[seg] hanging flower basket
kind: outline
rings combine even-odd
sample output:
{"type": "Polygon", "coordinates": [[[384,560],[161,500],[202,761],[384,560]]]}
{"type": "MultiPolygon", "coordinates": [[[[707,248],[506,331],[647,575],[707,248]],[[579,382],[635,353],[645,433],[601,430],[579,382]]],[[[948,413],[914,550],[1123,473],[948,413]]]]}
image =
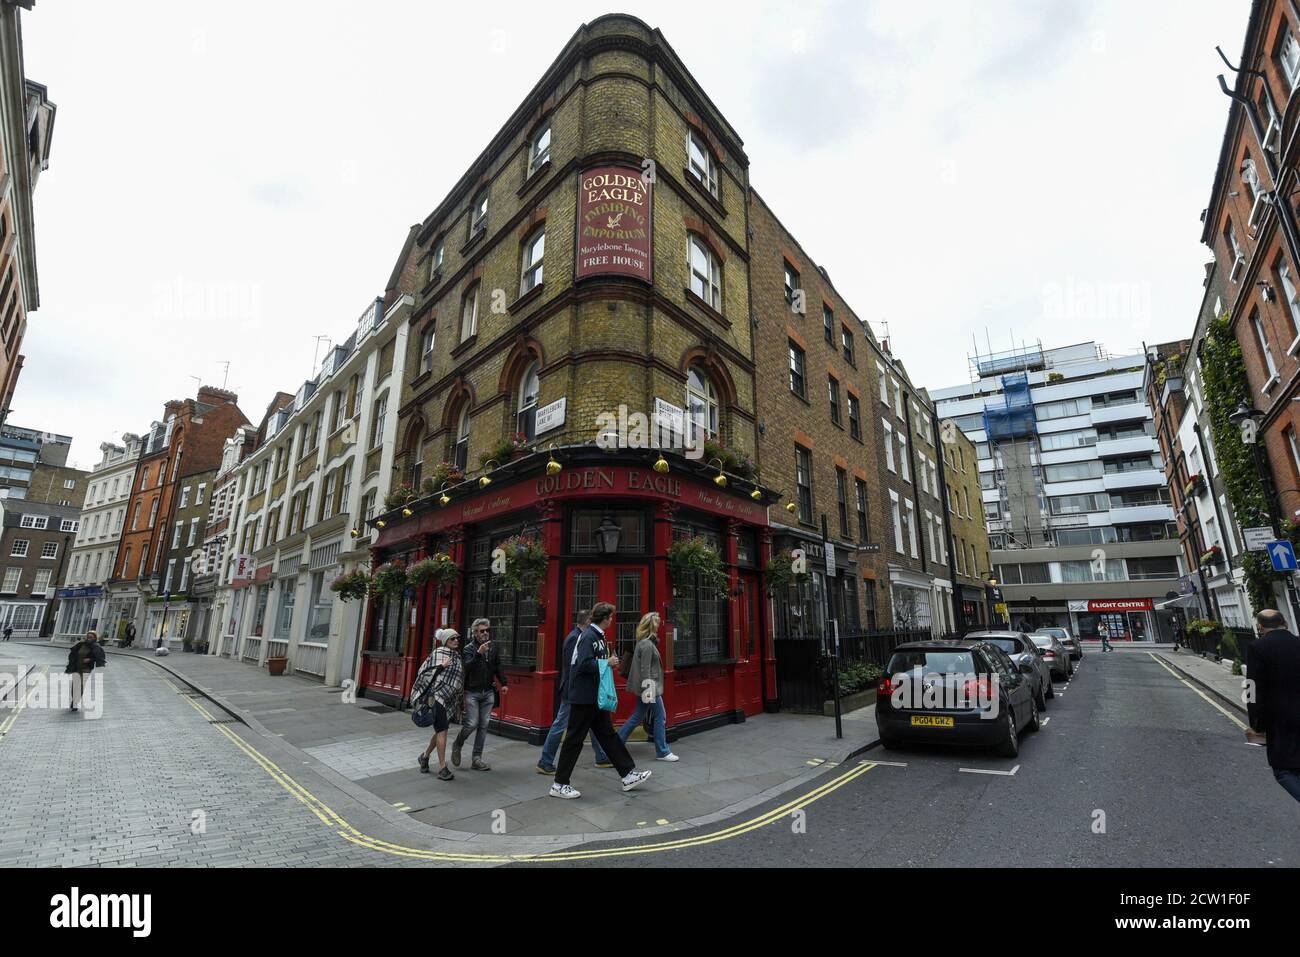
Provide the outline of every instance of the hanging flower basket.
{"type": "Polygon", "coordinates": [[[714,594],[724,593],[728,589],[729,579],[718,552],[705,538],[699,536],[676,541],[668,550],[667,555],[670,576],[676,588],[686,588],[694,586],[714,594]]]}
{"type": "Polygon", "coordinates": [[[1184,497],[1189,498],[1202,494],[1205,488],[1205,481],[1203,476],[1199,473],[1190,477],[1183,490],[1184,497]]]}
{"type": "Polygon", "coordinates": [[[392,597],[402,594],[408,585],[407,568],[403,562],[396,559],[382,565],[375,571],[372,582],[372,594],[383,597],[392,597]]]}
{"type": "Polygon", "coordinates": [[[362,571],[359,570],[343,574],[334,579],[330,584],[330,590],[339,596],[341,600],[345,602],[364,599],[369,591],[371,584],[370,576],[362,571]]]}
{"type": "Polygon", "coordinates": [[[1214,545],[1200,556],[1200,566],[1206,566],[1216,564],[1222,559],[1222,550],[1219,545],[1214,545]]]}
{"type": "Polygon", "coordinates": [[[524,592],[526,582],[532,584],[532,593],[535,600],[540,600],[540,595],[549,562],[549,556],[539,541],[532,537],[517,535],[510,538],[501,544],[505,557],[505,569],[503,577],[508,587],[517,592],[524,592]]]}
{"type": "Polygon", "coordinates": [[[441,587],[450,586],[456,583],[460,574],[460,567],[453,562],[447,554],[439,553],[431,558],[427,558],[411,565],[406,575],[409,585],[418,589],[431,582],[441,587]]]}
{"type": "Polygon", "coordinates": [[[782,590],[793,584],[801,585],[808,581],[809,576],[806,571],[796,573],[793,568],[793,556],[788,552],[778,552],[773,554],[772,558],[765,570],[769,588],[774,591],[782,590]]]}
{"type": "Polygon", "coordinates": [[[444,461],[435,468],[430,475],[423,480],[420,487],[420,493],[422,497],[436,495],[443,488],[444,483],[455,484],[464,478],[463,470],[451,463],[444,461]]]}
{"type": "Polygon", "coordinates": [[[527,454],[531,447],[527,436],[523,433],[517,433],[502,440],[480,456],[480,464],[485,466],[490,461],[495,461],[498,466],[527,454]]]}

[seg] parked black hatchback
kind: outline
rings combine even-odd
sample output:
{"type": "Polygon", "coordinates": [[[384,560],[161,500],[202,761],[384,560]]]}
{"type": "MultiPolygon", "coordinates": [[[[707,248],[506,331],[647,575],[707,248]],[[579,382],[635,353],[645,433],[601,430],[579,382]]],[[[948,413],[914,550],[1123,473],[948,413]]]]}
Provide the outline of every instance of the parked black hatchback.
{"type": "Polygon", "coordinates": [[[1040,720],[1031,681],[1000,648],[983,641],[930,640],[899,645],[894,651],[877,686],[876,722],[883,748],[889,749],[911,742],[991,746],[1005,757],[1017,756],[1021,731],[1038,731],[1040,720]]]}

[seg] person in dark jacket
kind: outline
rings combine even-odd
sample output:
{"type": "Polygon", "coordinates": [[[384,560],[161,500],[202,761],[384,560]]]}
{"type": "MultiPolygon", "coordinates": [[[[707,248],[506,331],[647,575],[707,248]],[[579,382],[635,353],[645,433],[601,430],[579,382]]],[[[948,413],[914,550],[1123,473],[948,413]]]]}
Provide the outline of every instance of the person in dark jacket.
{"type": "Polygon", "coordinates": [[[1294,798],[1300,802],[1300,638],[1286,630],[1285,618],[1275,609],[1264,609],[1256,615],[1258,638],[1248,646],[1246,667],[1247,687],[1253,687],[1253,695],[1248,695],[1247,707],[1250,727],[1246,738],[1257,744],[1260,736],[1265,736],[1268,760],[1276,780],[1294,798]]]}
{"type": "Polygon", "coordinates": [[[85,681],[96,666],[106,666],[106,656],[98,641],[97,631],[89,630],[83,640],[73,645],[69,652],[65,673],[72,675],[72,694],[70,711],[77,712],[80,704],[85,681]]]}
{"type": "Polygon", "coordinates": [[[6,625],[3,632],[3,641],[10,641],[13,631],[12,626],[6,625]]]}
{"type": "Polygon", "coordinates": [[[626,746],[613,729],[610,712],[601,709],[598,704],[600,673],[599,661],[606,660],[609,668],[618,668],[617,655],[610,655],[606,635],[614,626],[615,608],[611,603],[599,602],[592,609],[591,622],[576,641],[571,655],[567,689],[570,711],[567,731],[558,761],[555,781],[550,790],[550,796],[565,799],[577,799],[582,795],[570,785],[570,777],[589,731],[593,732],[601,747],[612,761],[622,781],[623,791],[630,791],[645,781],[652,773],[648,770],[638,772],[626,746]]]}
{"type": "MultiPolygon", "coordinates": [[[[542,753],[537,766],[538,773],[552,775],[556,773],[555,760],[569,720],[570,708],[567,696],[567,686],[570,669],[570,662],[576,642],[591,620],[590,611],[578,615],[578,623],[566,637],[561,650],[559,663],[560,679],[558,688],[559,703],[555,717],[544,743],[542,753]]],[[[598,766],[612,766],[593,733],[590,736],[598,766]]]]}
{"type": "Polygon", "coordinates": [[[507,690],[507,680],[501,666],[499,653],[491,641],[490,622],[487,618],[478,618],[471,624],[471,640],[463,651],[465,678],[465,717],[453,745],[451,761],[454,766],[460,767],[463,745],[471,732],[475,733],[471,765],[474,770],[487,771],[491,768],[482,759],[491,712],[496,705],[497,693],[494,687],[494,679],[499,685],[502,694],[507,690]]]}

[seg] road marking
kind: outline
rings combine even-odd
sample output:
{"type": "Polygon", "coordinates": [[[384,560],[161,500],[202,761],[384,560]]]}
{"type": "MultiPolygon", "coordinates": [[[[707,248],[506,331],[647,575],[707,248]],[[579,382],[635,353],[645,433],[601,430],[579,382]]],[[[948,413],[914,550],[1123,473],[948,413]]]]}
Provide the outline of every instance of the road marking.
{"type": "MultiPolygon", "coordinates": [[[[34,685],[16,704],[13,711],[0,726],[0,741],[4,738],[10,731],[36,691],[36,687],[34,685]]],[[[18,688],[35,669],[35,666],[28,666],[27,671],[23,672],[13,687],[18,688]]],[[[42,678],[48,674],[49,665],[42,666],[41,673],[42,678]]]]}
{"type": "Polygon", "coordinates": [[[668,819],[657,819],[656,824],[662,826],[667,825],[670,823],[668,819]]]}
{"type": "Polygon", "coordinates": [[[1165,662],[1149,651],[1148,655],[1175,678],[1198,695],[1232,722],[1242,731],[1247,730],[1247,725],[1241,721],[1218,703],[1211,699],[1202,691],[1165,662]]]}
{"type": "Polygon", "coordinates": [[[820,765],[824,763],[825,759],[821,758],[815,758],[807,761],[806,764],[810,766],[816,766],[820,765]]]}
{"type": "Polygon", "coordinates": [[[1045,726],[1052,719],[1049,717],[1043,717],[1041,720],[1041,726],[1045,726]]]}
{"type": "Polygon", "coordinates": [[[431,861],[493,863],[566,861],[637,855],[696,847],[734,838],[785,818],[794,811],[806,807],[866,773],[876,766],[875,762],[858,765],[783,805],[749,820],[704,835],[632,846],[533,854],[484,854],[443,852],[405,846],[367,835],[355,828],[286,772],[224,724],[215,723],[210,713],[193,699],[179,694],[224,736],[340,837],[358,846],[394,856],[431,861]]]}
{"type": "Polygon", "coordinates": [[[906,767],[909,765],[905,762],[881,761],[869,761],[864,760],[859,762],[859,764],[867,764],[869,763],[877,765],[897,767],[906,767]]]}
{"type": "Polygon", "coordinates": [[[1021,765],[1017,765],[1009,771],[981,769],[967,768],[963,767],[958,769],[960,772],[985,774],[1004,776],[1015,776],[1021,765]]]}

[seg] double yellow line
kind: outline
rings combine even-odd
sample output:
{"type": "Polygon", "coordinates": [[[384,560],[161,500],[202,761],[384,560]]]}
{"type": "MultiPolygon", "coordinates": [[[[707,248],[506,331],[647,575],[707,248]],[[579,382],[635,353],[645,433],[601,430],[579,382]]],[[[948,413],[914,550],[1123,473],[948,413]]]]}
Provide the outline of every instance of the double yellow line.
{"type": "Polygon", "coordinates": [[[1247,725],[1238,718],[1229,712],[1221,705],[1209,697],[1199,688],[1194,685],[1181,674],[1160,658],[1148,651],[1148,655],[1175,678],[1201,697],[1243,731],[1247,730],[1247,725]]]}
{"type": "MultiPolygon", "coordinates": [[[[775,822],[805,807],[865,774],[877,765],[870,762],[862,763],[797,798],[752,819],[708,834],[628,846],[531,854],[458,853],[433,851],[396,844],[360,832],[267,757],[224,725],[214,724],[217,729],[283,788],[303,804],[326,826],[334,830],[337,835],[355,845],[382,853],[411,859],[452,863],[503,863],[526,862],[540,863],[608,858],[681,850],[731,839],[775,822]]],[[[209,723],[217,721],[212,714],[194,699],[185,698],[209,723]]],[[[175,685],[162,680],[179,693],[175,685]]]]}
{"type": "MultiPolygon", "coordinates": [[[[0,725],[0,741],[6,736],[13,726],[35,692],[35,688],[27,691],[16,704],[14,710],[0,725]]],[[[15,690],[19,689],[28,676],[35,670],[35,666],[28,666],[26,671],[19,676],[14,686],[15,690]]],[[[42,677],[49,673],[49,665],[42,666],[41,673],[42,677]]]]}

